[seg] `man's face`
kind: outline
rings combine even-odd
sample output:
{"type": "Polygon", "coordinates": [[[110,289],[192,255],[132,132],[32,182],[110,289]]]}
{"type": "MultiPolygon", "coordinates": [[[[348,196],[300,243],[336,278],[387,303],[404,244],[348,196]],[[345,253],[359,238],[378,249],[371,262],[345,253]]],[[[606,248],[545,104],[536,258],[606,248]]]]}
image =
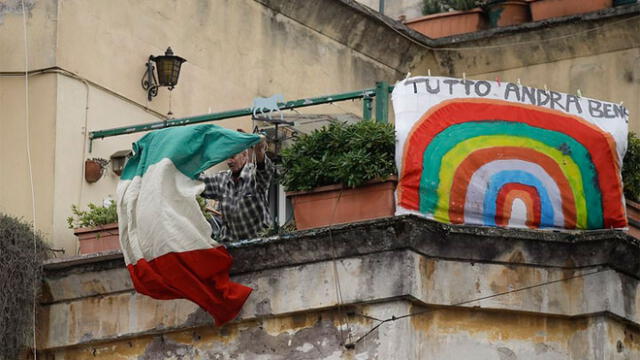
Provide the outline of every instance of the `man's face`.
{"type": "Polygon", "coordinates": [[[235,155],[227,160],[227,164],[229,168],[233,173],[237,173],[240,172],[246,163],[247,159],[246,151],[244,151],[240,153],[235,155]]]}

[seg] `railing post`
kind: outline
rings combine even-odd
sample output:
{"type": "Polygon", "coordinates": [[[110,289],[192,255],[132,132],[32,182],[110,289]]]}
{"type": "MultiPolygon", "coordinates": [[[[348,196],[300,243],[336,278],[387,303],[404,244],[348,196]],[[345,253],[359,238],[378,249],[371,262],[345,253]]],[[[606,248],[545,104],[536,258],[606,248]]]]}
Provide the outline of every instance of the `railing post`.
{"type": "Polygon", "coordinates": [[[382,81],[376,83],[375,94],[376,92],[376,122],[388,122],[388,108],[389,90],[389,86],[387,82],[382,81]]]}
{"type": "Polygon", "coordinates": [[[373,98],[366,94],[363,97],[363,119],[369,121],[367,120],[371,120],[372,110],[372,104],[373,98]]]}

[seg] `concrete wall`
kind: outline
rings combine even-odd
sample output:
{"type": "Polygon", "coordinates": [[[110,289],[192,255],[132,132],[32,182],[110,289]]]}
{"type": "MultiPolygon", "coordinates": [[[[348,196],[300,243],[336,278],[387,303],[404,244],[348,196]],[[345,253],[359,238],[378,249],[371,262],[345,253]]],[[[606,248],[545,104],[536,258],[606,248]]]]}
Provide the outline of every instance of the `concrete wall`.
{"type": "Polygon", "coordinates": [[[632,359],[640,356],[640,248],[637,242],[619,232],[609,231],[577,236],[562,234],[446,226],[414,217],[398,217],[233,244],[229,248],[234,257],[233,280],[255,288],[236,321],[219,328],[212,326],[211,318],[194,304],[184,300],[158,301],[134,292],[120,255],[51,261],[46,265],[45,289],[38,318],[39,330],[38,348],[45,359],[250,359],[578,359],[632,359]],[[388,320],[374,330],[381,320],[388,320]]]}

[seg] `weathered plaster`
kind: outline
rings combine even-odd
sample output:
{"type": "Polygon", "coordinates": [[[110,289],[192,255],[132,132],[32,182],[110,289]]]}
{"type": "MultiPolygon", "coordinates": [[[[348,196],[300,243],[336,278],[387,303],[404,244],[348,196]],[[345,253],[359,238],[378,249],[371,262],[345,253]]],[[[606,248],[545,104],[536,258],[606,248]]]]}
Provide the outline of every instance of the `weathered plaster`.
{"type": "Polygon", "coordinates": [[[282,358],[395,358],[415,359],[434,358],[473,350],[479,360],[493,356],[529,356],[546,352],[550,358],[578,358],[585,348],[612,354],[625,330],[628,354],[638,354],[638,346],[630,337],[640,331],[637,264],[640,257],[620,259],[615,250],[633,254],[640,249],[637,241],[617,231],[576,234],[447,226],[409,215],[232,244],[229,248],[235,259],[233,280],[255,288],[237,320],[221,328],[213,328],[211,318],[195,305],[185,300],[157,301],[133,292],[121,259],[111,258],[100,264],[95,257],[67,267],[60,260],[47,264],[48,297],[43,297],[39,320],[41,331],[38,346],[47,353],[82,358],[98,352],[107,359],[128,353],[165,358],[205,358],[219,354],[221,359],[282,358]],[[379,322],[373,319],[389,320],[350,350],[340,344],[357,340],[379,322]]]}

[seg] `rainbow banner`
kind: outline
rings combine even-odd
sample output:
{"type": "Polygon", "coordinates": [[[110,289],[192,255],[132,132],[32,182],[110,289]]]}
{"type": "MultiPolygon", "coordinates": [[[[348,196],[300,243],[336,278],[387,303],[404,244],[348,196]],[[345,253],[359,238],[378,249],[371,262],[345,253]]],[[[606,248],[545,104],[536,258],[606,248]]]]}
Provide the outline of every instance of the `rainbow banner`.
{"type": "Polygon", "coordinates": [[[621,105],[567,94],[508,83],[439,77],[413,77],[397,83],[392,94],[398,140],[396,158],[400,178],[397,191],[397,214],[417,214],[446,223],[542,229],[582,229],[625,228],[627,224],[621,177],[622,160],[626,150],[628,111],[621,105]]]}

